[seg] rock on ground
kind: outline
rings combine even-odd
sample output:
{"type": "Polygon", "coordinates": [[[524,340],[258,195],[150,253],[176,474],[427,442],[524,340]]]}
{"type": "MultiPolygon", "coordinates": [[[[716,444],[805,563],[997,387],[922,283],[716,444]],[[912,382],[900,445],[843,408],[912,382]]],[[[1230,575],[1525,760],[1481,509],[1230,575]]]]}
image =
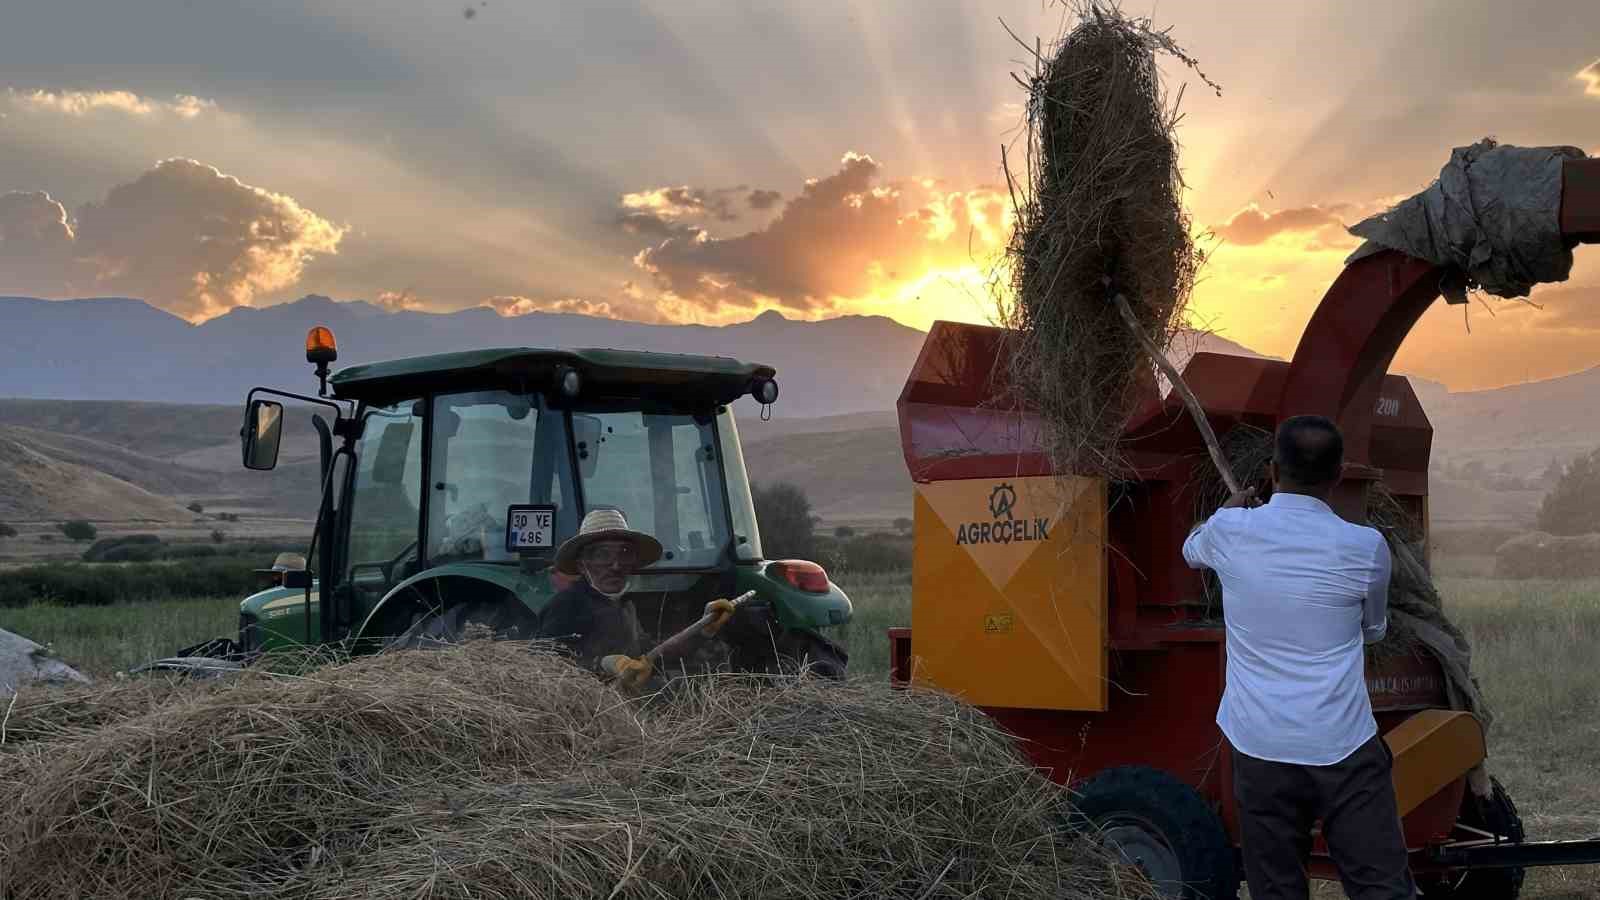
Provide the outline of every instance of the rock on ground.
{"type": "Polygon", "coordinates": [[[10,696],[23,686],[39,683],[89,683],[89,678],[52,656],[48,649],[22,636],[0,629],[0,697],[10,696]]]}

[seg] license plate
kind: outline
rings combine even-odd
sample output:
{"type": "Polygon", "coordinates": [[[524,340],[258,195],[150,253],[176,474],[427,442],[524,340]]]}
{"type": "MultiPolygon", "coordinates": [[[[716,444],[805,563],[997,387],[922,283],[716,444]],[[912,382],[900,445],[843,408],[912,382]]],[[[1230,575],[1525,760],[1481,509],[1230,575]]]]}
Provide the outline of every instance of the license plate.
{"type": "Polygon", "coordinates": [[[553,505],[513,505],[508,508],[506,540],[506,551],[514,553],[554,548],[554,521],[557,508],[553,505]]]}

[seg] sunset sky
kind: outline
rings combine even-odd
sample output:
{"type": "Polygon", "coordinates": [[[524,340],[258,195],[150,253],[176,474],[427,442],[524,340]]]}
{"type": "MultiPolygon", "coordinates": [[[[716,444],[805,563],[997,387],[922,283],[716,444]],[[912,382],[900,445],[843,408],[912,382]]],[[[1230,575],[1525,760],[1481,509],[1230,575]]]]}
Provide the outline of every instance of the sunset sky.
{"type": "MultiPolygon", "coordinates": [[[[1002,28],[1048,40],[1060,32],[1062,9],[1040,1],[759,2],[520,0],[53,0],[6,3],[0,31],[0,295],[139,297],[193,321],[315,293],[431,312],[491,304],[506,315],[550,309],[654,322],[741,322],[770,307],[799,318],[878,313],[920,328],[939,317],[983,321],[994,307],[985,287],[1008,227],[999,147],[1020,141],[1022,50],[1002,28]]],[[[1341,228],[1428,184],[1454,148],[1487,136],[1518,145],[1569,144],[1600,153],[1600,4],[1590,0],[1317,0],[1258,2],[1147,1],[1124,6],[1168,26],[1224,91],[1219,99],[1180,66],[1166,67],[1173,90],[1186,82],[1183,162],[1194,221],[1220,238],[1191,307],[1196,321],[1261,352],[1289,356],[1306,319],[1355,243],[1341,228]]],[[[1404,348],[1395,368],[1469,390],[1600,366],[1600,247],[1580,249],[1571,282],[1535,292],[1540,309],[1490,300],[1490,309],[1435,306],[1404,348]]]]}

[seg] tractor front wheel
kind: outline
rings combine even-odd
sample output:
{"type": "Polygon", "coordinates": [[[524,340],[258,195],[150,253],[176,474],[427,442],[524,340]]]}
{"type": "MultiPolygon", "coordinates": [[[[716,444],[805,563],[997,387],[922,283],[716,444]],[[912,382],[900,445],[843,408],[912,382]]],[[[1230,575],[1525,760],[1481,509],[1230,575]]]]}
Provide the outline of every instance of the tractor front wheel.
{"type": "Polygon", "coordinates": [[[1172,900],[1235,900],[1239,882],[1235,854],[1218,815],[1197,791],[1161,770],[1140,766],[1126,766],[1104,770],[1076,788],[1074,825],[1098,837],[1105,845],[1143,873],[1162,897],[1172,900]]]}
{"type": "MultiPolygon", "coordinates": [[[[1422,895],[1429,900],[1448,898],[1452,900],[1518,900],[1526,874],[1524,868],[1473,869],[1466,872],[1418,879],[1422,895]]],[[[1486,832],[1507,843],[1522,843],[1525,839],[1525,830],[1515,805],[1500,782],[1491,778],[1491,794],[1481,799],[1469,791],[1463,801],[1459,823],[1477,831],[1486,832]]]]}

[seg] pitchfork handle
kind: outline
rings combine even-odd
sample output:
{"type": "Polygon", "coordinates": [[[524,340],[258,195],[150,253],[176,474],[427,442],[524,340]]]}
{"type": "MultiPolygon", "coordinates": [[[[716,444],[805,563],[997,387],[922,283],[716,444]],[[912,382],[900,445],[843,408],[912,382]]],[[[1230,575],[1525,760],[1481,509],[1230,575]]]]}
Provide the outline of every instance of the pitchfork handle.
{"type": "Polygon", "coordinates": [[[1231,496],[1239,495],[1241,488],[1230,467],[1201,405],[1178,371],[1143,330],[1124,296],[1119,292],[1113,296],[1112,301],[1124,322],[1154,363],[1159,367],[1179,394],[1199,430],[1211,457],[1231,496]]]}

